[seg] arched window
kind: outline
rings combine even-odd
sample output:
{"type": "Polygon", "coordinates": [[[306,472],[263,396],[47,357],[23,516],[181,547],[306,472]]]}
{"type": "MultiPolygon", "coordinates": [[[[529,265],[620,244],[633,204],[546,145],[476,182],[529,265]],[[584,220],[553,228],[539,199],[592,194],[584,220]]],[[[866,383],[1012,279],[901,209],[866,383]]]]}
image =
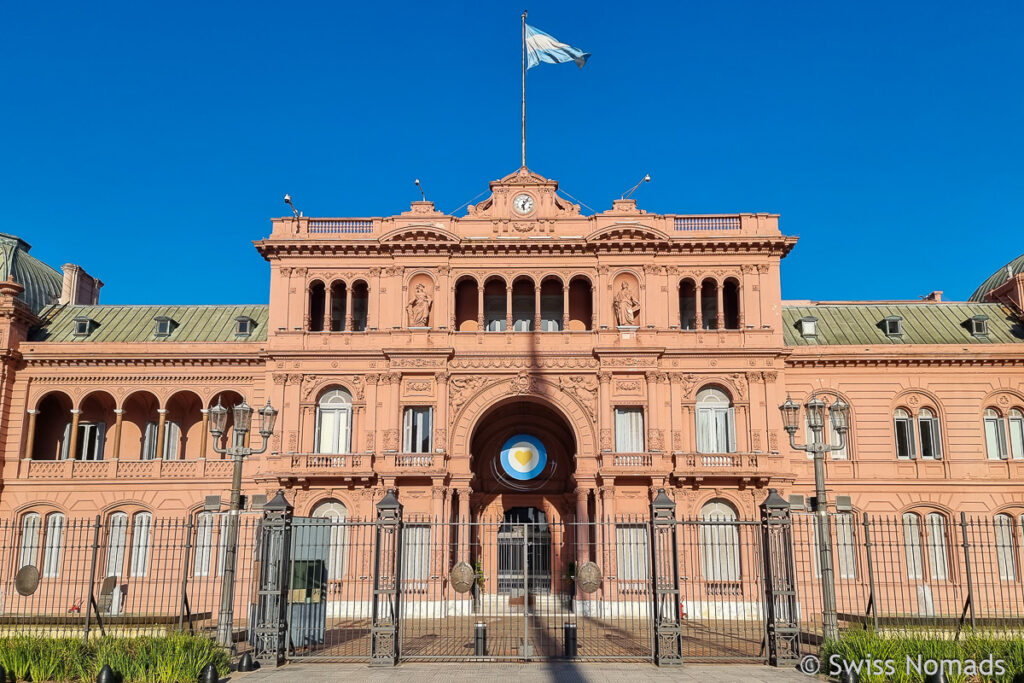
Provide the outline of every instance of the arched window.
{"type": "Polygon", "coordinates": [[[458,281],[455,288],[455,323],[457,331],[476,331],[478,327],[479,306],[478,295],[478,286],[475,280],[468,278],[463,278],[458,281]]]}
{"type": "Polygon", "coordinates": [[[697,449],[699,453],[731,453],[736,451],[735,417],[729,396],[723,391],[717,388],[710,387],[702,390],[696,396],[696,421],[697,449]]]}
{"type": "Polygon", "coordinates": [[[904,540],[904,549],[906,557],[908,579],[919,580],[923,578],[922,534],[920,516],[915,513],[909,512],[903,514],[902,521],[904,540]]]}
{"type": "Polygon", "coordinates": [[[1006,420],[995,410],[990,408],[985,410],[984,417],[984,426],[987,457],[991,460],[1004,460],[1008,457],[1006,420]]]}
{"type": "Polygon", "coordinates": [[[121,577],[123,570],[127,544],[128,522],[128,515],[124,512],[115,512],[109,516],[108,535],[108,546],[106,558],[105,577],[121,577]]]}
{"type": "Polygon", "coordinates": [[[945,580],[949,579],[948,555],[946,543],[946,529],[945,518],[942,514],[934,512],[926,516],[927,527],[928,557],[932,579],[945,580]]]}
{"type": "Polygon", "coordinates": [[[41,516],[37,513],[31,512],[24,515],[23,519],[19,568],[36,564],[38,552],[40,546],[41,516]]]}
{"type": "Polygon", "coordinates": [[[740,328],[740,294],[739,283],[733,278],[728,278],[723,285],[723,310],[720,314],[724,320],[724,324],[719,327],[721,328],[735,330],[740,328]]]}
{"type": "Polygon", "coordinates": [[[682,330],[691,330],[696,329],[696,305],[697,293],[695,281],[688,279],[681,282],[679,288],[680,326],[682,330]]]}
{"type": "Polygon", "coordinates": [[[915,580],[923,580],[927,577],[932,580],[949,580],[949,560],[946,535],[946,521],[943,514],[936,512],[928,513],[925,517],[923,523],[920,514],[908,512],[903,515],[904,546],[906,557],[908,578],[915,580]]]}
{"type": "Polygon", "coordinates": [[[993,528],[995,539],[995,548],[1000,580],[1007,581],[1016,581],[1016,549],[1013,517],[1006,513],[995,514],[993,528]]]}
{"type": "Polygon", "coordinates": [[[700,543],[703,575],[707,582],[738,582],[740,578],[740,564],[739,535],[737,523],[738,516],[734,507],[723,499],[713,499],[701,507],[700,543]]]}
{"type": "Polygon", "coordinates": [[[308,305],[309,316],[308,327],[309,331],[323,331],[325,326],[325,318],[327,313],[325,309],[326,301],[326,292],[324,283],[318,280],[310,284],[308,291],[309,300],[308,305]]]}
{"type": "Polygon", "coordinates": [[[718,302],[718,283],[714,280],[709,278],[702,281],[700,292],[702,325],[703,329],[721,329],[721,323],[719,319],[718,302]]]}
{"type": "Polygon", "coordinates": [[[1012,409],[1009,413],[1008,427],[1010,436],[1009,441],[1011,457],[1014,459],[1024,459],[1024,412],[1018,409],[1012,409]]]}
{"type": "Polygon", "coordinates": [[[900,459],[912,459],[916,458],[915,440],[912,418],[906,410],[899,408],[894,413],[894,421],[897,457],[900,459]]]}
{"type": "Polygon", "coordinates": [[[150,543],[150,535],[152,520],[152,515],[147,512],[139,512],[134,515],[131,539],[130,577],[143,577],[147,575],[150,543]]]}
{"type": "Polygon", "coordinates": [[[44,543],[44,553],[43,564],[41,573],[43,577],[58,577],[60,573],[64,524],[65,518],[62,513],[54,512],[47,516],[44,543]]]}
{"type": "Polygon", "coordinates": [[[369,297],[367,283],[361,280],[354,283],[352,289],[352,332],[359,332],[366,331],[368,319],[368,313],[369,307],[368,303],[369,297]]]}
{"type": "Polygon", "coordinates": [[[352,398],[350,393],[341,387],[323,393],[318,403],[316,425],[316,452],[324,454],[342,454],[351,452],[352,412],[352,398]]]}
{"type": "Polygon", "coordinates": [[[921,449],[921,457],[924,459],[931,459],[938,460],[942,458],[941,445],[941,435],[939,421],[938,417],[928,408],[922,408],[918,414],[918,421],[921,449]]]}
{"type": "Polygon", "coordinates": [[[347,564],[348,528],[345,524],[348,513],[347,509],[342,503],[334,501],[328,501],[319,504],[314,508],[311,517],[324,520],[323,524],[328,525],[330,529],[330,548],[328,554],[327,580],[335,580],[343,578],[346,572],[347,564]]]}

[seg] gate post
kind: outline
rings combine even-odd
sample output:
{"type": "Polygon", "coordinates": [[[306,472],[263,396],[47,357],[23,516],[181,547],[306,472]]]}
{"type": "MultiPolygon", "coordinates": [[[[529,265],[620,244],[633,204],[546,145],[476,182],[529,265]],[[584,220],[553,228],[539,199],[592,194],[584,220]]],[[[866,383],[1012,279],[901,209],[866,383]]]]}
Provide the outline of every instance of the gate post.
{"type": "Polygon", "coordinates": [[[401,547],[401,528],[402,506],[398,500],[394,489],[389,489],[384,497],[377,505],[377,519],[375,525],[375,543],[370,666],[396,666],[399,656],[400,589],[401,547]]]}
{"type": "Polygon", "coordinates": [[[676,505],[667,495],[664,488],[660,488],[651,505],[651,559],[653,587],[653,611],[655,633],[654,652],[654,662],[659,666],[683,664],[680,616],[680,595],[677,544],[677,522],[675,517],[676,505]]]}
{"type": "Polygon", "coordinates": [[[792,538],[793,522],[790,505],[773,487],[760,507],[765,591],[764,602],[768,663],[772,666],[785,666],[794,665],[800,660],[799,635],[799,619],[797,607],[792,538]]]}
{"type": "Polygon", "coordinates": [[[289,627],[287,594],[290,581],[289,572],[293,506],[285,499],[283,491],[279,489],[275,497],[263,506],[264,515],[258,539],[257,600],[255,612],[252,644],[256,658],[261,665],[278,666],[284,664],[286,653],[286,632],[289,627]]]}

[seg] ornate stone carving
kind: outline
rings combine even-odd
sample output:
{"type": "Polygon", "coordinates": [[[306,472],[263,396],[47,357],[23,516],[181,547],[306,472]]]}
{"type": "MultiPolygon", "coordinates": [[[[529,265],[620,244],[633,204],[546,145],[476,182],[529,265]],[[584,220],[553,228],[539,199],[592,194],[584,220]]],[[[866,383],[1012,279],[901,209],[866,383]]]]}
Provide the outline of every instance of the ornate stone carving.
{"type": "Polygon", "coordinates": [[[447,430],[443,427],[437,427],[434,432],[434,448],[441,448],[447,450],[447,430]]]}
{"type": "Polygon", "coordinates": [[[612,430],[610,429],[604,428],[600,430],[600,447],[602,451],[612,451],[612,430]]]}
{"type": "Polygon", "coordinates": [[[287,382],[288,375],[283,373],[274,373],[272,377],[274,385],[283,385],[287,382]]]}
{"type": "Polygon", "coordinates": [[[752,442],[751,449],[754,451],[758,451],[762,450],[761,441],[761,430],[753,430],[752,435],[752,442]]]}
{"type": "Polygon", "coordinates": [[[672,434],[673,450],[677,451],[682,450],[682,441],[681,434],[677,431],[672,434]]]}
{"type": "Polygon", "coordinates": [[[771,431],[769,434],[769,450],[776,453],[779,449],[779,441],[777,432],[771,431]]]}
{"type": "Polygon", "coordinates": [[[367,430],[364,434],[365,447],[367,451],[371,451],[375,450],[375,433],[371,430],[367,430]]]}
{"type": "Polygon", "coordinates": [[[407,304],[406,309],[408,320],[409,327],[429,327],[432,302],[432,297],[426,290],[426,286],[421,282],[416,285],[413,299],[407,304]]]}
{"type": "Polygon", "coordinates": [[[640,304],[629,287],[628,283],[623,281],[619,290],[616,294],[613,301],[613,308],[617,324],[620,326],[633,326],[638,324],[638,319],[641,308],[640,304]]]}
{"type": "Polygon", "coordinates": [[[766,383],[775,383],[778,377],[778,373],[775,371],[767,371],[762,374],[766,383]]]}
{"type": "Polygon", "coordinates": [[[592,376],[580,375],[563,375],[558,377],[558,386],[565,392],[570,394],[579,400],[586,410],[591,420],[596,419],[596,411],[595,406],[598,387],[598,383],[592,376]]]}
{"type": "Polygon", "coordinates": [[[389,451],[398,451],[398,429],[388,429],[383,432],[382,445],[384,450],[389,451]]]}
{"type": "Polygon", "coordinates": [[[405,269],[401,266],[392,265],[385,268],[383,273],[387,276],[401,276],[405,269]]]}
{"type": "Polygon", "coordinates": [[[479,389],[492,380],[492,378],[476,375],[456,375],[451,378],[449,385],[450,408],[449,415],[453,420],[461,408],[479,389]]]}
{"type": "Polygon", "coordinates": [[[663,430],[659,429],[648,429],[648,450],[655,451],[660,451],[664,450],[663,435],[663,430]]]}
{"type": "Polygon", "coordinates": [[[408,381],[407,386],[408,390],[414,392],[425,392],[430,390],[431,386],[431,382],[428,380],[421,381],[408,381]]]}

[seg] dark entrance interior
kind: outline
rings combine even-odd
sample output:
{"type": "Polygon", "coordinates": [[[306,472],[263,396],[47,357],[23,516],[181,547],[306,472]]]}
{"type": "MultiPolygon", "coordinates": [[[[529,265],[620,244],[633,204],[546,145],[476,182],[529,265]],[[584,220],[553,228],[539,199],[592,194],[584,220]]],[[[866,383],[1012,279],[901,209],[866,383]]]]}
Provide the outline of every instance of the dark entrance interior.
{"type": "Polygon", "coordinates": [[[552,588],[551,567],[551,531],[543,511],[530,507],[516,507],[505,511],[498,533],[498,593],[509,595],[512,600],[524,597],[524,581],[528,587],[528,594],[549,594],[552,588]]]}

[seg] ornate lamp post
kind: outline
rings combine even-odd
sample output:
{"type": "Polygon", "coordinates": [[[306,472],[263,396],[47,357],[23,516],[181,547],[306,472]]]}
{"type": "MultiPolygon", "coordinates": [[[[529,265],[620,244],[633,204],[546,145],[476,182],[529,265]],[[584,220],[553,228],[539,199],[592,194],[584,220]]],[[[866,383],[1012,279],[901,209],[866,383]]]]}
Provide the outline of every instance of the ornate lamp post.
{"type": "Polygon", "coordinates": [[[228,409],[223,407],[218,397],[218,404],[209,410],[209,430],[214,442],[214,451],[223,454],[229,454],[233,461],[233,474],[225,550],[225,561],[217,636],[220,645],[231,648],[233,644],[233,601],[237,552],[240,497],[243,459],[248,456],[266,452],[278,412],[269,402],[258,411],[261,420],[259,432],[263,439],[262,448],[254,449],[244,445],[244,438],[251,426],[253,410],[246,402],[233,406],[232,411],[234,420],[232,446],[223,449],[217,445],[225,431],[228,409]]]}
{"type": "Polygon", "coordinates": [[[810,442],[805,445],[797,445],[795,438],[799,423],[800,406],[787,397],[786,402],[780,406],[785,430],[789,435],[790,444],[793,449],[813,453],[815,482],[815,515],[822,589],[823,632],[826,639],[836,639],[838,635],[834,571],[832,561],[832,551],[825,482],[824,453],[844,449],[846,442],[846,434],[849,427],[849,406],[839,398],[830,406],[822,399],[813,396],[804,406],[807,425],[810,431],[810,442]],[[824,434],[826,410],[839,440],[838,444],[828,443],[824,434]]]}

